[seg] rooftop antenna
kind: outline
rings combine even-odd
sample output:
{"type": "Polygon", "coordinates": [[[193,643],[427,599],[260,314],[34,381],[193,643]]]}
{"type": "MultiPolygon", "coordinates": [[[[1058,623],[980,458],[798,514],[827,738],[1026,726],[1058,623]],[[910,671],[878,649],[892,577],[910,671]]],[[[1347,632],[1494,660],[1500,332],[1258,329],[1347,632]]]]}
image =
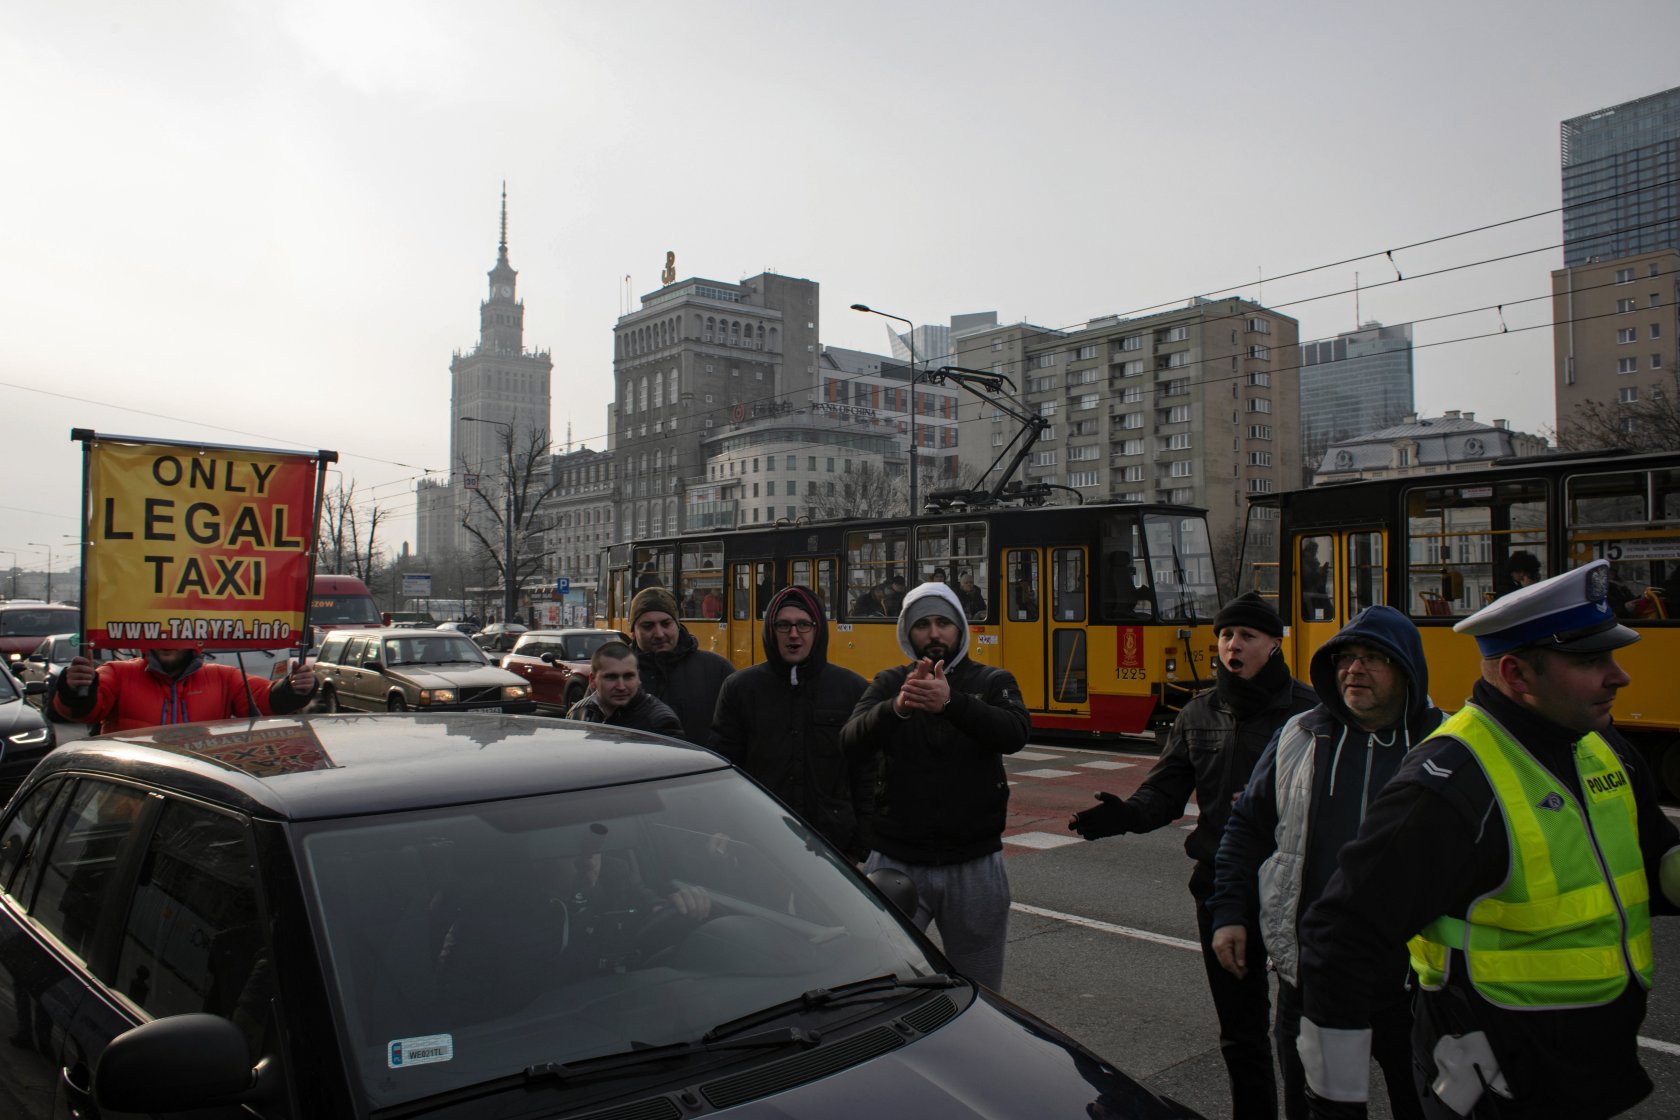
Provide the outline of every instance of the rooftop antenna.
{"type": "Polygon", "coordinates": [[[506,181],[503,179],[502,186],[500,231],[499,252],[505,258],[507,251],[507,200],[506,181]]]}
{"type": "Polygon", "coordinates": [[[1359,274],[1356,270],[1354,291],[1355,299],[1355,330],[1360,329],[1359,289],[1359,274]]]}

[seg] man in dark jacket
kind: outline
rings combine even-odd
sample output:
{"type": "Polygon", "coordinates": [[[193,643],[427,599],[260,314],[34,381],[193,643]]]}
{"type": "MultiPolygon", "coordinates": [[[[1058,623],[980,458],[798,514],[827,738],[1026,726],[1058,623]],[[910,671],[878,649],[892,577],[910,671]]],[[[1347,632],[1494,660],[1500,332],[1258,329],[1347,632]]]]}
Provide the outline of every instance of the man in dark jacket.
{"type": "Polygon", "coordinates": [[[639,678],[638,657],[634,650],[620,642],[610,641],[599,646],[591,656],[592,689],[567,712],[568,719],[682,737],[684,729],[681,721],[672,709],[643,688],[639,678]]]}
{"type": "Polygon", "coordinates": [[[1406,944],[1419,985],[1414,1007],[1413,1068],[1425,1116],[1595,1120],[1625,1112],[1652,1091],[1640,1062],[1638,1038],[1652,981],[1651,917],[1680,911],[1680,833],[1660,808],[1648,765],[1611,725],[1613,700],[1630,681],[1614,654],[1640,637],[1613,616],[1606,561],[1597,560],[1499,598],[1453,628],[1476,637],[1482,669],[1468,702],[1411,752],[1370,809],[1326,888],[1299,924],[1303,1014],[1299,1044],[1314,1117],[1365,1117],[1374,1009],[1382,1004],[1385,961],[1406,944]]]}
{"type": "Polygon", "coordinates": [[[699,649],[696,639],[677,621],[678,605],[672,593],[661,587],[649,587],[637,593],[630,603],[631,631],[643,687],[670,707],[683,723],[682,738],[704,747],[709,739],[711,720],[723,681],[734,671],[727,658],[699,649]]]}
{"type": "MultiPolygon", "coordinates": [[[[1429,702],[1427,669],[1420,634],[1409,618],[1392,607],[1378,605],[1363,610],[1313,655],[1310,674],[1320,705],[1288,721],[1260,759],[1225,828],[1216,861],[1216,887],[1207,904],[1214,918],[1213,950],[1223,966],[1241,980],[1246,972],[1248,930],[1257,923],[1280,980],[1274,1037],[1283,1077],[1285,1117],[1306,1120],[1308,1112],[1304,1075],[1296,1044],[1301,1014],[1298,920],[1321,894],[1336,869],[1339,851],[1355,837],[1366,808],[1396,771],[1407,750],[1438,727],[1444,716],[1429,702]]],[[[1404,950],[1396,945],[1383,967],[1382,1002],[1373,1018],[1373,1053],[1382,1069],[1396,1120],[1422,1117],[1411,1075],[1409,968],[1404,950]]]]}
{"type": "Polygon", "coordinates": [[[914,920],[921,929],[936,921],[947,956],[964,974],[996,990],[1002,981],[1010,897],[1001,851],[1009,795],[1002,756],[1022,749],[1030,733],[1030,717],[1011,673],[967,660],[969,626],[953,591],[942,583],[928,582],[906,594],[897,625],[898,644],[913,661],[876,674],[841,733],[841,744],[857,764],[879,758],[871,853],[865,870],[887,867],[903,872],[915,883],[918,896],[914,920]]]}
{"type": "Polygon", "coordinates": [[[1319,699],[1311,689],[1292,678],[1281,652],[1282,620],[1261,596],[1250,591],[1227,604],[1215,618],[1218,648],[1214,688],[1188,702],[1175,721],[1162,754],[1133,797],[1126,801],[1106,792],[1097,795],[1101,805],[1074,815],[1068,826],[1088,840],[1125,833],[1148,833],[1182,817],[1192,790],[1196,795],[1200,815],[1184,847],[1195,863],[1189,886],[1196,905],[1205,969],[1220,1025],[1221,1053],[1228,1069],[1235,1119],[1275,1118],[1277,1093],[1269,1041],[1270,1007],[1265,948],[1256,929],[1249,932],[1245,973],[1240,979],[1223,969],[1214,953],[1212,914],[1205,903],[1214,885],[1214,863],[1220,837],[1236,797],[1243,789],[1267,744],[1290,717],[1313,708],[1319,699]]]}
{"type": "Polygon", "coordinates": [[[868,684],[861,676],[841,666],[828,664],[826,621],[820,599],[806,587],[790,586],[777,593],[768,606],[762,637],[765,661],[724,680],[713,719],[710,746],[757,779],[852,859],[861,861],[869,852],[861,825],[872,801],[875,769],[871,760],[849,760],[840,745],[840,732],[868,684]]]}

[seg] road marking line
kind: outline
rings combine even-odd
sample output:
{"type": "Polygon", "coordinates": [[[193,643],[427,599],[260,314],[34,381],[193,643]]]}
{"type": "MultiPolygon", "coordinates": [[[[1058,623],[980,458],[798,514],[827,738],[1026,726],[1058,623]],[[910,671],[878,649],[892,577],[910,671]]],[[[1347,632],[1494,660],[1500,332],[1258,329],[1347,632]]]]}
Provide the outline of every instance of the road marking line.
{"type": "Polygon", "coordinates": [[[1006,757],[1029,761],[1037,761],[1058,760],[1062,758],[1061,754],[1036,751],[1022,750],[1006,757]]]}
{"type": "Polygon", "coordinates": [[[1057,778],[1067,776],[1076,776],[1076,771],[1048,768],[1015,771],[1016,776],[1039,778],[1057,778]]]}
{"type": "Polygon", "coordinates": [[[1128,762],[1119,762],[1104,760],[1096,760],[1075,764],[1079,767],[1098,770],[1114,770],[1130,768],[1135,764],[1128,762]]]}
{"type": "Polygon", "coordinates": [[[1144,941],[1197,952],[1201,951],[1200,943],[1170,936],[1041,908],[1021,903],[1011,903],[1011,909],[1018,912],[1144,941]]]}
{"type": "Polygon", "coordinates": [[[1037,831],[1030,831],[1021,833],[1002,836],[1003,842],[1037,850],[1046,850],[1064,846],[1082,843],[1082,839],[1078,836],[1037,831]]]}
{"type": "Polygon", "coordinates": [[[1637,1040],[1638,1045],[1650,1049],[1673,1056],[1680,1057],[1680,1045],[1639,1036],[1637,1040]]]}

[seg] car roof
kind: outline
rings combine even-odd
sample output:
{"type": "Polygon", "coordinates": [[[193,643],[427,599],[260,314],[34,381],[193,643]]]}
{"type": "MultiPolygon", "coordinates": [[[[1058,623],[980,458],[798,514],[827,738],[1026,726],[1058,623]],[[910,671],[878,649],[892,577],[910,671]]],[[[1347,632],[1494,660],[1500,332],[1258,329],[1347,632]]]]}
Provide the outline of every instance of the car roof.
{"type": "Polygon", "coordinates": [[[451,637],[460,636],[458,631],[431,627],[421,628],[397,626],[389,627],[343,628],[330,633],[328,637],[360,636],[373,635],[411,637],[432,635],[451,637]]]}
{"type": "Polygon", "coordinates": [[[659,736],[541,717],[459,712],[308,716],[286,719],[212,721],[100,736],[59,747],[42,761],[30,779],[65,770],[124,776],[222,804],[256,816],[298,821],[421,809],[637,783],[729,768],[729,762],[705,749],[659,736]]]}

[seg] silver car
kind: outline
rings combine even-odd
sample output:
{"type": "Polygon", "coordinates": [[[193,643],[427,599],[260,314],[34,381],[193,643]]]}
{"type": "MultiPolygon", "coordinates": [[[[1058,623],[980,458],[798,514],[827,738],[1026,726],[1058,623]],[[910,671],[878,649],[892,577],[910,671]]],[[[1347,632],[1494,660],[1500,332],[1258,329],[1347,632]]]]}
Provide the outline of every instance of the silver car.
{"type": "Polygon", "coordinates": [[[521,713],[533,710],[529,685],[524,679],[493,664],[471,640],[455,631],[387,628],[376,630],[349,630],[332,632],[323,643],[313,668],[321,688],[316,702],[322,710],[390,711],[427,710],[521,713]]]}

